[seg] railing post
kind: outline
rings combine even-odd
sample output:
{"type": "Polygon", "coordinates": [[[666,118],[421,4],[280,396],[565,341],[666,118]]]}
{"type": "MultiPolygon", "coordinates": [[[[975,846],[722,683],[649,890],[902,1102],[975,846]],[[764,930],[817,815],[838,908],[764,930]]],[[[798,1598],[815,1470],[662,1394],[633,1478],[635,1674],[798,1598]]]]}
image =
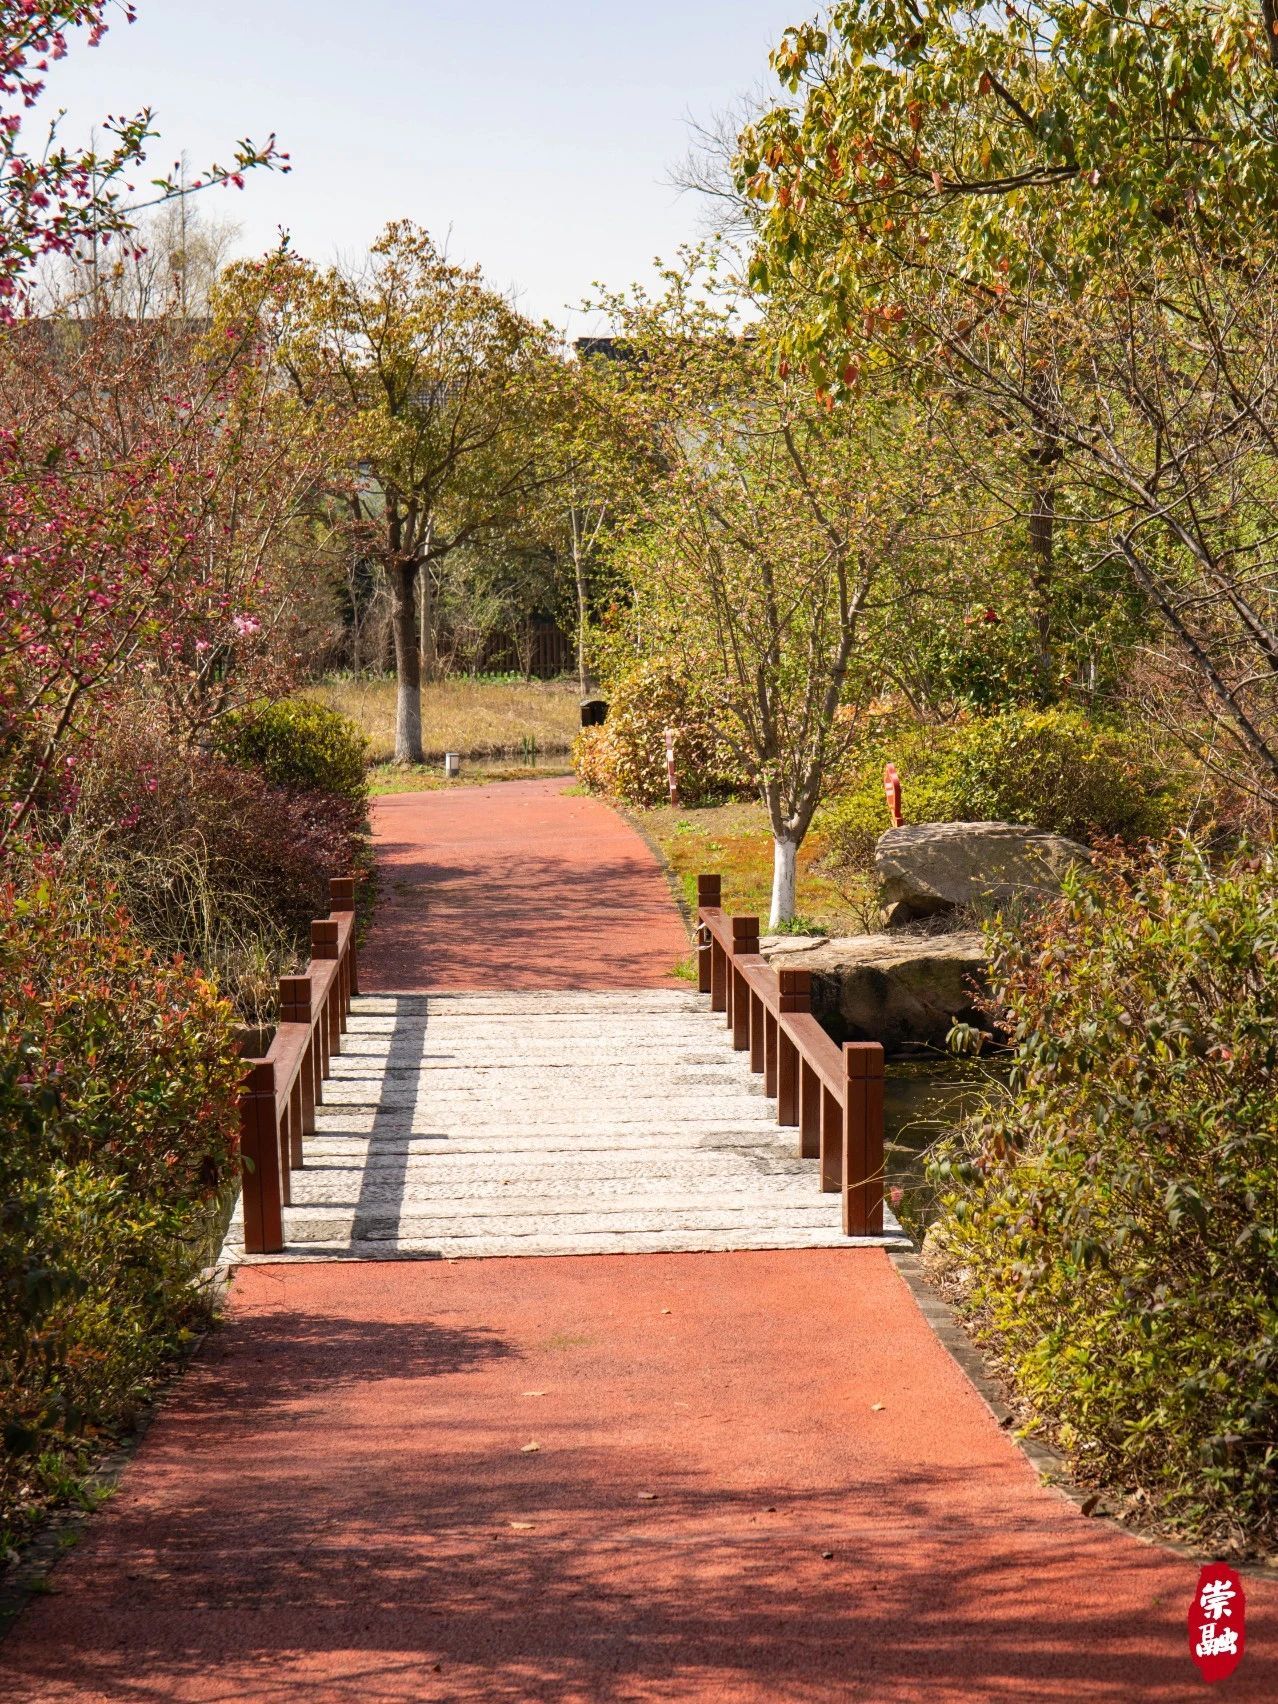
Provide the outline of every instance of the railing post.
{"type": "Polygon", "coordinates": [[[821,1149],[822,1087],[816,1070],[801,1056],[800,1063],[799,1106],[800,1158],[818,1159],[821,1149]]]}
{"type": "Polygon", "coordinates": [[[820,1122],[819,1155],[822,1193],[839,1193],[843,1186],[844,1123],[845,1112],[837,1096],[820,1082],[820,1122]]]}
{"type": "MultiPolygon", "coordinates": [[[[334,973],[326,1000],[323,1021],[325,1033],[324,1073],[327,1077],[330,1057],[340,1050],[340,1033],[345,1019],[339,1015],[340,999],[340,974],[334,973]]],[[[338,923],[336,919],[313,920],[311,927],[311,957],[317,960],[338,961],[338,923]]]]}
{"type": "Polygon", "coordinates": [[[719,909],[721,905],[721,878],[717,875],[702,874],[697,877],[697,895],[698,923],[696,948],[697,952],[698,987],[701,994],[713,994],[712,964],[714,948],[713,938],[701,923],[700,914],[703,909],[719,909]]]}
{"type": "Polygon", "coordinates": [[[280,978],[280,1022],[308,1025],[311,1032],[299,1077],[301,1088],[301,1130],[308,1134],[314,1131],[317,1090],[317,1075],[315,1060],[314,1018],[312,1008],[312,982],[309,975],[280,978]]]}
{"type": "MultiPolygon", "coordinates": [[[[776,1028],[776,1074],[777,1120],[779,1125],[792,1127],[799,1124],[799,1056],[797,1048],[786,1033],[783,1022],[778,1021],[776,1028]]],[[[780,968],[778,974],[780,1013],[807,1013],[811,1010],[810,971],[780,968]]]]}
{"type": "Polygon", "coordinates": [[[276,1113],[275,1067],[269,1060],[252,1063],[240,1100],[243,1219],[245,1251],[252,1254],[279,1253],[283,1248],[282,1200],[279,1128],[276,1113]]]}
{"type": "Polygon", "coordinates": [[[710,1010],[715,1013],[726,1012],[728,995],[727,957],[720,942],[717,937],[712,937],[710,949],[710,1010]]]}
{"type": "Polygon", "coordinates": [[[331,878],[330,883],[330,909],[333,914],[351,913],[352,920],[348,951],[349,959],[347,982],[348,998],[359,994],[355,931],[355,878],[351,876],[331,878]]]}
{"type": "Polygon", "coordinates": [[[884,1119],[884,1051],[881,1043],[855,1042],[844,1044],[844,1122],[842,1148],[843,1229],[846,1235],[879,1235],[883,1230],[884,1119]]]}
{"type": "MultiPolygon", "coordinates": [[[[733,963],[729,968],[730,997],[729,1004],[729,1016],[733,1032],[733,1046],[738,1051],[743,1051],[750,1047],[750,990],[733,963]]],[[[757,917],[735,917],[731,919],[733,961],[740,956],[759,956],[759,921],[757,917]]]]}
{"type": "Polygon", "coordinates": [[[765,1070],[765,1053],[766,1007],[765,1002],[752,987],[748,992],[749,1008],[749,1053],[751,1069],[754,1074],[763,1074],[765,1070]]]}

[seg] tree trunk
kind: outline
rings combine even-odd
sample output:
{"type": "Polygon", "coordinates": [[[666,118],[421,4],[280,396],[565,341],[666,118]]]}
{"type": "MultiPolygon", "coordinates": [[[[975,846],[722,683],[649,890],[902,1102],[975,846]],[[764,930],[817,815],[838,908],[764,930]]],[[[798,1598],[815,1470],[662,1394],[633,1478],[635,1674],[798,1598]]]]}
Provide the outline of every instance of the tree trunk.
{"type": "Polygon", "coordinates": [[[1054,584],[1055,487],[1049,480],[1034,489],[1029,527],[1029,542],[1034,561],[1031,568],[1036,636],[1036,673],[1040,700],[1047,704],[1055,695],[1055,686],[1052,644],[1052,597],[1054,584]]]}
{"type": "Polygon", "coordinates": [[[584,566],[578,553],[576,562],[577,614],[577,648],[580,698],[584,701],[593,695],[594,683],[586,662],[586,637],[588,614],[584,566]]]}
{"type": "Polygon", "coordinates": [[[774,869],[769,927],[774,930],[791,922],[795,914],[796,890],[796,875],[798,840],[790,836],[776,835],[774,839],[774,869]]]}
{"type": "Polygon", "coordinates": [[[417,565],[399,563],[391,569],[392,613],[396,669],[396,721],[395,758],[399,763],[424,763],[421,729],[421,658],[419,653],[416,614],[417,565]]]}
{"type": "Polygon", "coordinates": [[[574,519],[573,555],[577,605],[577,653],[580,697],[583,701],[593,695],[594,683],[586,662],[586,637],[588,618],[588,594],[584,554],[580,546],[577,527],[574,519]]]}
{"type": "Polygon", "coordinates": [[[424,679],[434,681],[440,677],[440,672],[437,640],[434,617],[434,602],[429,564],[424,561],[421,565],[419,576],[420,616],[420,654],[424,679]]]}

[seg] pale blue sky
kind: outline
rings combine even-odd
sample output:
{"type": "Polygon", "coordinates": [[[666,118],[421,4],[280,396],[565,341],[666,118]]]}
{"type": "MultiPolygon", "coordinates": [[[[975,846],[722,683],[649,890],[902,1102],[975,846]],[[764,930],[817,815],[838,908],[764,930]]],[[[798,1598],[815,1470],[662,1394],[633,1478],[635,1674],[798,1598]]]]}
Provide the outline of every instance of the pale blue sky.
{"type": "Polygon", "coordinates": [[[768,77],[767,53],[787,25],[817,9],[806,0],[650,0],[635,6],[574,0],[470,0],[141,0],[137,25],[116,25],[96,51],[78,41],[49,84],[51,97],[68,108],[67,135],[81,140],[96,117],[154,106],[163,136],[153,156],[158,169],[185,150],[194,165],[226,156],[228,142],[276,130],[295,168],[283,179],[256,174],[243,193],[214,191],[209,200],[243,225],[242,248],[263,249],[285,225],[298,251],[320,259],[358,251],[391,216],[411,216],[442,237],[451,227],[451,253],[482,264],[494,284],[517,292],[525,310],[563,323],[596,278],[618,286],[649,275],[651,259],[694,235],[705,210],[664,181],[688,146],[688,117],[707,120],[768,77]]]}

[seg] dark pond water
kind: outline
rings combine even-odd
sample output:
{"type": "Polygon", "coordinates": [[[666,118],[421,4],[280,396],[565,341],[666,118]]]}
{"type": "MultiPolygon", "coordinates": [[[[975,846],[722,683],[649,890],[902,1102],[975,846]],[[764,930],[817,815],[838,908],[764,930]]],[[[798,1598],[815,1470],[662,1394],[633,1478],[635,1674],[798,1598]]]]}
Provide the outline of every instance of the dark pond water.
{"type": "Polygon", "coordinates": [[[901,1201],[892,1209],[906,1230],[918,1241],[935,1215],[934,1193],[925,1179],[926,1156],[933,1145],[993,1094],[999,1092],[1005,1080],[1005,1067],[989,1061],[967,1061],[946,1056],[921,1060],[891,1061],[887,1063],[885,1090],[885,1169],[887,1190],[902,1189],[901,1201]]]}

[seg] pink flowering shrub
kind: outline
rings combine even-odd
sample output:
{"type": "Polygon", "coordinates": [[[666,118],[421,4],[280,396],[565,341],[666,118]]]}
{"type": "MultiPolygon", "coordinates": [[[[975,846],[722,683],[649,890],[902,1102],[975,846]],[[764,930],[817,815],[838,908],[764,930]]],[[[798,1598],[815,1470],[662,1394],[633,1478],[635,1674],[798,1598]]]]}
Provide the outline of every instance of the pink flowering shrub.
{"type": "Polygon", "coordinates": [[[232,1046],[232,1011],[204,978],[183,963],[158,960],[143,945],[112,892],[79,883],[55,857],[24,860],[0,887],[0,1257],[0,1543],[20,1534],[33,1506],[74,1472],[84,1438],[128,1422],[152,1379],[199,1323],[204,1305],[190,1284],[214,1232],[216,1200],[232,1175],[238,1142],[236,1103],[240,1067],[232,1046]]]}

